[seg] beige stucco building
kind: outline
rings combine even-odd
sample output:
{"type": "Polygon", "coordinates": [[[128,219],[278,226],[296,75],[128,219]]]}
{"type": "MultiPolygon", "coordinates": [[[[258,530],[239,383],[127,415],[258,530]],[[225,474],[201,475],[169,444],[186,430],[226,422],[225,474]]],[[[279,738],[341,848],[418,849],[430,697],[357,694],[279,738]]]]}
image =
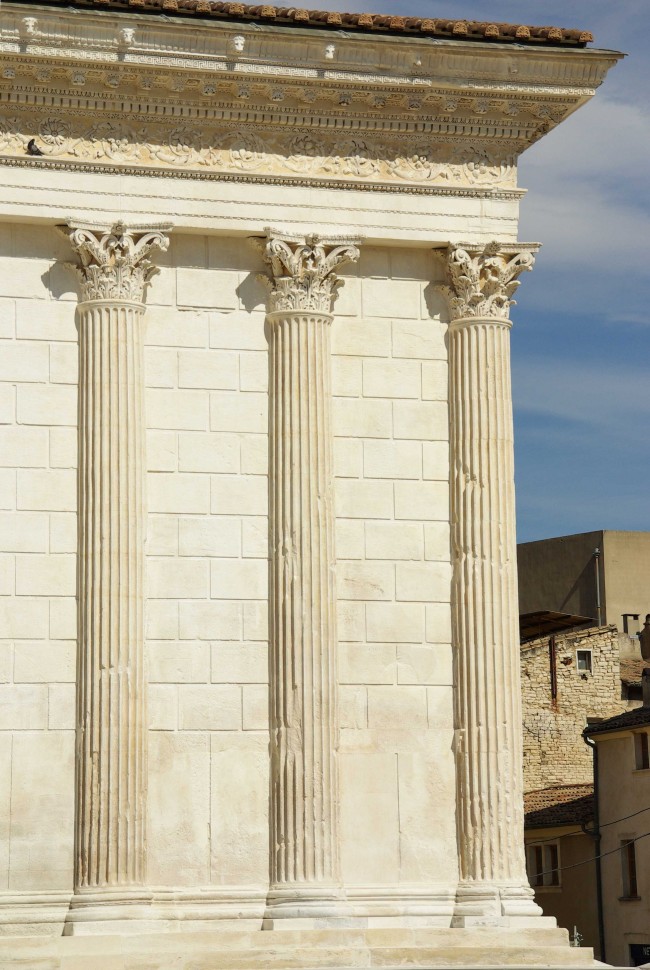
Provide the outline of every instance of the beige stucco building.
{"type": "Polygon", "coordinates": [[[0,102],[1,550],[0,773],[0,960],[139,967],[335,966],[472,963],[588,965],[591,952],[567,947],[567,934],[539,912],[525,870],[509,341],[513,296],[538,247],[518,241],[517,156],[592,96],[619,54],[586,47],[591,35],[557,28],[314,12],[207,0],[2,2],[0,102]]]}
{"type": "Polygon", "coordinates": [[[595,798],[597,827],[599,831],[602,874],[603,922],[607,961],[618,966],[644,965],[650,962],[650,778],[650,667],[644,673],[644,706],[585,729],[585,735],[595,747],[595,798]]]}
{"type": "Polygon", "coordinates": [[[650,612],[650,532],[602,530],[518,544],[520,612],[524,614],[542,610],[558,611],[589,618],[597,623],[615,625],[620,632],[636,636],[643,626],[645,615],[650,612]]]}
{"type": "MultiPolygon", "coordinates": [[[[602,959],[599,923],[595,857],[597,853],[594,835],[593,800],[593,782],[553,785],[525,793],[525,836],[528,873],[537,900],[545,915],[554,917],[560,926],[568,928],[573,941],[593,948],[596,959],[602,959]]],[[[585,747],[581,735],[577,741],[585,747]]]]}

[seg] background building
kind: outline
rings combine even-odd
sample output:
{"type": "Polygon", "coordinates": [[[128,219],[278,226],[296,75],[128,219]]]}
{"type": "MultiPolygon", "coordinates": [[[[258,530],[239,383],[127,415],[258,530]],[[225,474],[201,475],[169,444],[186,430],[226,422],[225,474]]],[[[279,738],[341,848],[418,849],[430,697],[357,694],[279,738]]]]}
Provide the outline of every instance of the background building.
{"type": "Polygon", "coordinates": [[[623,696],[619,639],[617,628],[609,626],[575,631],[545,637],[523,643],[521,649],[522,701],[524,736],[524,782],[526,792],[563,785],[587,784],[592,782],[592,755],[583,741],[582,732],[588,724],[624,712],[631,703],[623,696]]]}
{"type": "Polygon", "coordinates": [[[599,826],[603,892],[603,917],[607,962],[621,966],[646,964],[650,962],[650,668],[643,677],[643,706],[587,728],[584,733],[596,746],[595,794],[599,826]]]}
{"type": "Polygon", "coordinates": [[[555,917],[559,925],[568,929],[572,936],[578,933],[583,944],[594,948],[595,958],[600,957],[595,861],[595,840],[589,832],[593,825],[593,782],[579,784],[570,784],[550,786],[537,791],[528,791],[525,796],[525,833],[528,873],[537,901],[546,915],[555,917]]]}
{"type": "Polygon", "coordinates": [[[602,530],[518,544],[519,591],[520,613],[525,614],[545,610],[574,614],[590,619],[592,624],[616,626],[620,632],[633,636],[641,629],[646,613],[650,612],[650,532],[639,532],[602,530]]]}

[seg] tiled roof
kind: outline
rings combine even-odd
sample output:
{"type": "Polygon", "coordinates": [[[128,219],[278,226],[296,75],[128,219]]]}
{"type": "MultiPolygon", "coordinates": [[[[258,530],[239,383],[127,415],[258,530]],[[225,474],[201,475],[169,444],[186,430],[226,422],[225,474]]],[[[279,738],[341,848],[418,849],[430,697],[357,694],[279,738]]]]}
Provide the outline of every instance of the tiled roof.
{"type": "Polygon", "coordinates": [[[556,27],[441,18],[426,18],[396,15],[318,11],[295,7],[280,7],[269,4],[255,5],[217,0],[38,0],[44,6],[60,6],[145,13],[189,16],[209,19],[260,22],[307,27],[342,29],[354,31],[417,35],[448,39],[490,41],[552,46],[583,47],[594,38],[586,31],[556,27]]]}
{"type": "Polygon", "coordinates": [[[649,663],[641,658],[637,659],[631,659],[627,658],[620,661],[621,680],[624,684],[638,686],[642,684],[642,673],[644,669],[650,665],[649,663]]]}
{"type": "Polygon", "coordinates": [[[650,707],[644,706],[624,713],[588,726],[583,732],[583,735],[590,737],[599,734],[645,726],[650,727],[650,707]]]}
{"type": "Polygon", "coordinates": [[[556,786],[526,793],[524,796],[525,824],[526,829],[571,825],[576,825],[593,820],[593,784],[577,784],[556,786]]]}

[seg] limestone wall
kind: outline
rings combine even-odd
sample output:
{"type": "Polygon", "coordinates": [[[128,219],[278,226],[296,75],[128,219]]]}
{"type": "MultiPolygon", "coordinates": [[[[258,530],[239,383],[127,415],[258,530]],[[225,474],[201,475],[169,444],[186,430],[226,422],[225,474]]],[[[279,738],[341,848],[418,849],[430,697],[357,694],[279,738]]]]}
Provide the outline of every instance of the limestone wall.
{"type": "Polygon", "coordinates": [[[589,782],[593,779],[592,756],[581,735],[589,717],[607,718],[624,711],[628,705],[621,698],[620,661],[618,634],[615,627],[602,627],[556,637],[557,699],[553,700],[551,690],[549,650],[549,637],[544,637],[523,645],[521,652],[522,692],[524,735],[524,779],[526,792],[556,785],[589,782]],[[583,673],[577,670],[577,650],[592,650],[592,673],[583,673]]]}
{"type": "MultiPolygon", "coordinates": [[[[150,733],[148,814],[149,880],[151,885],[260,887],[268,882],[267,574],[267,408],[268,362],[259,258],[242,238],[175,234],[147,295],[146,333],[148,501],[147,610],[150,733]]],[[[365,248],[339,295],[332,333],[338,572],[338,609],[341,727],[342,864],[345,881],[360,884],[448,881],[456,871],[449,590],[447,360],[445,333],[429,283],[437,273],[428,250],[365,248]]],[[[24,224],[0,228],[0,595],[0,887],[8,890],[72,889],[76,620],[77,296],[69,246],[53,229],[24,224]]]]}

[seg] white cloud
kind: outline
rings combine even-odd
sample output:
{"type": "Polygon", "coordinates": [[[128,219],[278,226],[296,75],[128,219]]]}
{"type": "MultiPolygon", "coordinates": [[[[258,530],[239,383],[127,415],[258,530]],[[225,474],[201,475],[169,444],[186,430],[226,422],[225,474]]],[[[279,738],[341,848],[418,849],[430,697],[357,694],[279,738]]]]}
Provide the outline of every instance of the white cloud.
{"type": "MultiPolygon", "coordinates": [[[[605,183],[627,195],[634,188],[644,189],[647,179],[647,159],[650,154],[650,113],[645,104],[626,102],[610,98],[607,93],[608,79],[603,89],[559,126],[523,154],[521,161],[521,168],[528,181],[532,178],[540,185],[555,181],[559,175],[569,179],[594,179],[605,183]]],[[[611,70],[620,70],[620,65],[611,70]]]]}
{"type": "Polygon", "coordinates": [[[650,155],[650,113],[640,105],[620,103],[598,96],[523,155],[520,164],[520,182],[530,190],[522,204],[521,238],[537,238],[545,244],[544,264],[568,268],[573,265],[588,266],[599,274],[622,270],[650,280],[646,252],[650,229],[650,200],[647,189],[647,159],[650,155]]]}

